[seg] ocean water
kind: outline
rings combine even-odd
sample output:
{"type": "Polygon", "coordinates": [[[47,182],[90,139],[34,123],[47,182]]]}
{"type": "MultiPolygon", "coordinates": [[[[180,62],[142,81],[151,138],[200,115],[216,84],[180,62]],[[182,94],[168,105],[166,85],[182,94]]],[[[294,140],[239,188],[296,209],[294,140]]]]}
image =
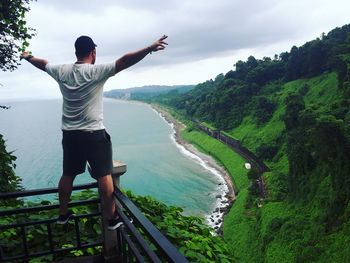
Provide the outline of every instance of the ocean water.
{"type": "MultiPolygon", "coordinates": [[[[121,160],[127,164],[127,171],[121,178],[121,187],[142,195],[150,195],[169,205],[174,205],[182,207],[186,214],[192,214],[205,216],[211,213],[217,204],[216,194],[223,191],[219,184],[223,182],[219,175],[206,167],[203,161],[189,153],[182,147],[177,145],[173,137],[174,130],[163,118],[148,105],[141,103],[104,99],[104,122],[107,130],[112,137],[113,151],[113,159],[121,160]]],[[[22,185],[27,189],[56,187],[62,171],[62,158],[60,121],[61,117],[61,100],[52,100],[11,102],[5,103],[11,110],[0,110],[0,133],[4,135],[8,151],[12,151],[17,158],[16,163],[16,174],[22,178],[22,185]]],[[[75,182],[76,184],[94,181],[87,172],[78,176],[75,182]]]]}

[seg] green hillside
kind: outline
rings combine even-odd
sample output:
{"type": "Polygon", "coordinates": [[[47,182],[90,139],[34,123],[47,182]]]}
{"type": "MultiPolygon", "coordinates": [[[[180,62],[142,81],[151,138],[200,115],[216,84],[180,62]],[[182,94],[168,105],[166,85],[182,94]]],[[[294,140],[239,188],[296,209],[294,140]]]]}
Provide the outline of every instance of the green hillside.
{"type": "MultiPolygon", "coordinates": [[[[198,217],[182,217],[180,208],[167,207],[148,197],[135,197],[135,201],[172,242],[177,243],[181,252],[193,262],[274,262],[349,262],[350,254],[350,168],[350,23],[328,33],[299,47],[293,46],[289,52],[284,52],[271,58],[267,57],[260,59],[250,56],[244,61],[237,61],[231,71],[194,86],[152,86],[121,91],[116,89],[104,95],[109,97],[141,100],[151,103],[157,103],[169,109],[187,123],[187,129],[181,133],[183,138],[197,146],[201,150],[211,155],[228,170],[235,185],[237,197],[232,207],[225,216],[223,226],[223,238],[212,236],[208,227],[204,226],[198,217]],[[245,160],[227,146],[197,129],[197,122],[237,139],[269,167],[269,171],[261,175],[253,174],[244,168],[245,160]],[[261,176],[266,192],[263,197],[256,188],[254,176],[261,176]]],[[[14,172],[16,158],[6,151],[4,140],[0,134],[0,162],[4,175],[0,180],[0,188],[3,192],[21,190],[20,180],[14,172]]],[[[12,237],[20,236],[17,232],[2,231],[0,237],[6,245],[12,237]]],[[[1,203],[4,207],[23,206],[23,202],[1,203]]],[[[32,239],[36,241],[41,234],[37,229],[32,229],[32,239]]]]}
{"type": "Polygon", "coordinates": [[[164,94],[146,101],[166,105],[189,120],[196,120],[206,125],[220,130],[239,140],[243,146],[247,147],[269,166],[270,171],[263,174],[267,195],[262,202],[262,208],[256,205],[262,201],[250,185],[246,172],[242,168],[244,161],[225,146],[189,125],[188,129],[183,133],[183,137],[214,157],[229,171],[239,191],[236,201],[224,221],[224,237],[239,262],[347,262],[350,257],[350,249],[348,245],[350,240],[350,59],[350,25],[346,25],[341,28],[336,28],[327,34],[300,47],[292,47],[290,52],[285,52],[272,59],[265,57],[259,60],[250,55],[246,62],[238,61],[235,65],[235,69],[198,85],[192,90],[183,94],[164,94]]]}
{"type": "MultiPolygon", "coordinates": [[[[288,146],[284,143],[280,146],[279,151],[273,159],[266,162],[272,170],[264,175],[269,195],[265,201],[263,207],[258,209],[234,208],[240,212],[240,216],[231,220],[225,220],[224,232],[227,239],[233,246],[237,256],[244,252],[241,257],[242,261],[250,262],[257,255],[261,255],[257,261],[276,262],[309,262],[313,261],[324,262],[345,262],[350,255],[349,247],[341,245],[341,241],[345,243],[350,241],[348,233],[350,224],[348,220],[340,224],[336,223],[327,230],[327,204],[331,204],[332,192],[332,178],[324,173],[329,169],[325,163],[321,162],[310,172],[311,181],[310,186],[314,191],[302,191],[296,200],[292,199],[288,184],[289,162],[286,150],[288,146]],[[251,236],[242,235],[237,241],[237,235],[242,229],[235,230],[235,221],[240,221],[240,226],[251,236]],[[244,215],[248,211],[254,214],[254,219],[244,215]],[[247,247],[252,247],[256,249],[249,249],[250,253],[245,252],[247,247]],[[250,243],[254,240],[255,244],[250,243]]],[[[306,85],[310,87],[307,93],[303,97],[307,109],[313,108],[323,114],[329,111],[333,102],[341,98],[341,94],[337,91],[338,83],[335,73],[327,73],[310,79],[299,80],[286,83],[274,98],[278,101],[278,106],[269,122],[261,126],[256,125],[251,116],[245,117],[241,125],[231,130],[230,134],[242,141],[245,146],[255,151],[262,145],[273,145],[280,135],[286,132],[283,118],[286,108],[284,102],[290,92],[300,91],[300,88],[306,85]]]]}

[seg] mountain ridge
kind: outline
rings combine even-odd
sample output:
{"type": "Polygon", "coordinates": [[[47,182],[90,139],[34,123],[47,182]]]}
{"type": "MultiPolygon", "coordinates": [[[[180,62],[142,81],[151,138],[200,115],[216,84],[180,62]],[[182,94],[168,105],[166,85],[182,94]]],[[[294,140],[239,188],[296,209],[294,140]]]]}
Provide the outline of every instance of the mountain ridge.
{"type": "Polygon", "coordinates": [[[109,91],[105,91],[104,93],[104,97],[110,98],[125,99],[125,100],[132,99],[147,98],[149,99],[158,95],[170,92],[171,91],[173,92],[184,93],[194,88],[195,85],[171,85],[173,86],[165,85],[146,85],[144,86],[138,87],[134,87],[123,89],[114,89],[109,91]]]}
{"type": "MultiPolygon", "coordinates": [[[[267,186],[268,196],[263,201],[263,207],[258,207],[259,199],[254,182],[255,174],[250,174],[251,184],[242,187],[232,208],[224,221],[224,236],[239,261],[246,262],[346,262],[350,256],[350,248],[344,245],[350,243],[350,49],[350,25],[345,25],[299,47],[292,47],[290,52],[284,52],[273,59],[268,58],[256,59],[251,55],[246,62],[238,61],[235,65],[235,69],[198,85],[189,92],[182,94],[163,94],[144,101],[162,104],[174,110],[189,121],[193,119],[227,133],[235,138],[267,163],[271,170],[262,176],[267,186]]],[[[209,140],[197,131],[193,124],[185,132],[186,137],[204,149],[209,140]]],[[[220,153],[214,150],[208,150],[217,154],[220,160],[220,153]]]]}

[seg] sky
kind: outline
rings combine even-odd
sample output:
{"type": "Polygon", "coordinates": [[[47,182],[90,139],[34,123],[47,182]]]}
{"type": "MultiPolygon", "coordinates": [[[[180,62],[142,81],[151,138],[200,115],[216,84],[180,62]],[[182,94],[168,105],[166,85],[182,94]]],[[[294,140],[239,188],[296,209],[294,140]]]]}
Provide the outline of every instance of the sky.
{"type": "MultiPolygon", "coordinates": [[[[26,14],[27,25],[35,29],[37,34],[30,42],[29,50],[37,57],[46,59],[52,64],[74,63],[76,59],[74,53],[74,41],[81,35],[89,35],[98,46],[96,63],[106,63],[114,61],[125,54],[148,46],[163,35],[168,35],[168,45],[166,49],[146,56],[142,61],[109,79],[105,85],[105,90],[127,88],[148,85],[171,85],[198,84],[234,69],[234,65],[239,59],[244,61],[251,55],[258,59],[265,57],[271,57],[290,50],[292,46],[300,46],[335,28],[350,23],[350,0],[344,0],[214,0],[186,0],[182,1],[170,0],[119,0],[93,0],[89,1],[77,0],[54,0],[50,1],[38,0],[30,3],[31,10],[26,14]]],[[[0,72],[0,102],[10,100],[44,99],[61,97],[58,86],[48,74],[35,68],[24,60],[16,71],[10,72],[0,72]]]]}

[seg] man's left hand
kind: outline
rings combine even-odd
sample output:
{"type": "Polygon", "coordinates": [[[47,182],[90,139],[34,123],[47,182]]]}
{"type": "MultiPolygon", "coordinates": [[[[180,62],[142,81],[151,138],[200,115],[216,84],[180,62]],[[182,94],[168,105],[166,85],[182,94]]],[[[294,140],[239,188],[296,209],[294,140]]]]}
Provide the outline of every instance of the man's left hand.
{"type": "Polygon", "coordinates": [[[20,60],[25,59],[26,60],[31,57],[32,57],[32,56],[31,52],[27,51],[23,51],[25,52],[22,52],[20,56],[20,60]]]}

